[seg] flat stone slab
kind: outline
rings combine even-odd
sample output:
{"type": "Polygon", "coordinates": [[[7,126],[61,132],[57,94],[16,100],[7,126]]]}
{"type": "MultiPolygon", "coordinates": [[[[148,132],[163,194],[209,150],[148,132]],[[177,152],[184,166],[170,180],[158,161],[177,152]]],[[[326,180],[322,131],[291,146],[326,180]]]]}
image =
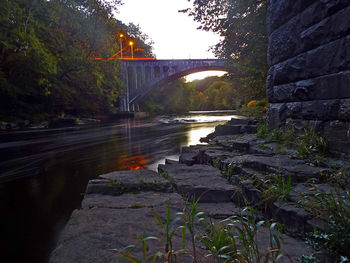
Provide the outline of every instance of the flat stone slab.
{"type": "Polygon", "coordinates": [[[218,204],[214,203],[198,203],[197,208],[198,211],[205,212],[207,216],[211,218],[218,219],[225,219],[229,217],[231,217],[235,215],[238,215],[240,210],[239,209],[236,205],[231,202],[227,202],[223,203],[218,204]]]}
{"type": "Polygon", "coordinates": [[[298,207],[295,205],[276,201],[276,202],[273,203],[272,208],[274,215],[278,220],[280,222],[284,224],[289,232],[297,234],[302,234],[308,231],[312,231],[312,228],[308,225],[307,221],[310,219],[310,215],[302,208],[298,207]]]}
{"type": "Polygon", "coordinates": [[[237,156],[232,158],[228,158],[223,161],[224,165],[228,165],[232,163],[240,164],[244,167],[249,167],[257,170],[266,172],[275,173],[280,169],[284,174],[290,174],[293,182],[304,182],[310,178],[318,178],[321,172],[326,171],[323,169],[307,165],[304,161],[296,159],[292,159],[284,155],[267,156],[245,155],[237,156]]]}
{"type": "MultiPolygon", "coordinates": [[[[56,248],[51,254],[50,263],[74,263],[78,262],[87,263],[110,263],[118,262],[122,257],[121,251],[130,245],[135,245],[139,247],[131,254],[136,258],[141,259],[142,255],[140,247],[141,243],[139,239],[140,235],[162,237],[162,227],[157,224],[152,211],[154,210],[164,223],[168,206],[164,204],[153,208],[144,207],[140,208],[112,209],[110,208],[98,208],[75,210],[65,228],[56,248]]],[[[146,242],[150,250],[149,255],[158,251],[164,252],[164,243],[157,240],[150,240],[146,242]]],[[[177,231],[173,239],[173,247],[178,250],[181,249],[181,231],[177,231]]],[[[173,219],[183,206],[175,207],[171,206],[171,214],[173,219]]],[[[192,258],[188,256],[180,260],[182,262],[193,262],[192,258]]],[[[190,248],[190,242],[186,243],[190,248]]]]}
{"type": "Polygon", "coordinates": [[[197,163],[202,164],[212,164],[214,160],[219,160],[227,158],[231,158],[237,156],[237,155],[241,155],[243,154],[232,152],[227,151],[223,150],[219,150],[214,148],[213,149],[209,147],[205,151],[201,151],[197,156],[196,159],[197,163]]]}
{"type": "Polygon", "coordinates": [[[179,158],[179,163],[188,165],[192,165],[195,164],[197,155],[199,154],[191,152],[189,153],[182,153],[179,158]]]}
{"type": "MultiPolygon", "coordinates": [[[[281,252],[284,256],[277,262],[280,263],[284,263],[299,262],[298,260],[301,255],[309,255],[315,253],[304,241],[296,239],[287,235],[283,234],[281,236],[281,252]]],[[[267,252],[269,248],[270,240],[269,229],[265,227],[261,227],[258,231],[257,236],[257,242],[259,245],[259,249],[261,253],[267,252]]]]}
{"type": "Polygon", "coordinates": [[[222,178],[220,170],[206,165],[197,165],[189,166],[181,164],[177,165],[159,165],[158,170],[170,178],[177,192],[183,194],[187,198],[200,198],[200,202],[214,203],[223,202],[229,202],[233,200],[236,192],[234,188],[226,179],[222,178]]]}
{"type": "Polygon", "coordinates": [[[86,190],[86,194],[94,194],[115,195],[119,195],[124,193],[142,191],[158,191],[167,192],[171,191],[171,186],[170,182],[157,173],[153,171],[147,170],[135,170],[131,171],[122,171],[114,172],[98,176],[101,179],[91,180],[89,182],[86,190]]]}
{"type": "Polygon", "coordinates": [[[117,196],[104,195],[98,194],[89,194],[85,196],[82,202],[82,209],[103,208],[107,208],[120,209],[131,208],[154,207],[163,205],[167,205],[169,202],[173,205],[182,206],[184,203],[182,198],[180,195],[172,193],[150,192],[144,192],[136,194],[125,194],[117,196]]]}

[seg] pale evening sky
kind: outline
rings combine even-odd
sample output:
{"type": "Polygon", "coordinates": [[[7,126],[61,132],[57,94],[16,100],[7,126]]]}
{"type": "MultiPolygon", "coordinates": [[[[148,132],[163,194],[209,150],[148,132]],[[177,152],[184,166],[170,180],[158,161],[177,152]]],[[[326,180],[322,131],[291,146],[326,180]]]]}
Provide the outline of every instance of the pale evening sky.
{"type": "MultiPolygon", "coordinates": [[[[191,3],[186,0],[125,0],[123,5],[119,7],[119,14],[116,14],[117,19],[121,20],[124,24],[132,23],[140,25],[142,32],[146,33],[154,42],[154,53],[158,59],[179,59],[216,58],[209,48],[219,42],[220,37],[212,32],[206,32],[196,29],[200,25],[194,21],[186,14],[180,13],[177,11],[191,6],[191,3]]],[[[209,75],[222,75],[224,72],[212,72],[207,72],[197,73],[192,76],[185,78],[189,81],[196,79],[200,79],[209,75]]]]}

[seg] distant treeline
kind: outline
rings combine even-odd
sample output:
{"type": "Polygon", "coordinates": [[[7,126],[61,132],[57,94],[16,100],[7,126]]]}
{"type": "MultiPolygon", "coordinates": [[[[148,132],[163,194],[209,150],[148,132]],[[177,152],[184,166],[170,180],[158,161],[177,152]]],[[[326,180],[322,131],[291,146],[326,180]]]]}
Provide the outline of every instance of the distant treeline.
{"type": "MultiPolygon", "coordinates": [[[[126,41],[133,39],[135,43],[135,48],[144,55],[151,55],[151,43],[138,27],[132,24],[126,25],[111,16],[120,4],[120,0],[95,0],[91,1],[81,0],[3,0],[0,5],[0,118],[23,118],[37,116],[68,114],[77,115],[93,115],[118,111],[118,97],[124,88],[119,77],[119,60],[112,59],[114,54],[120,50],[118,37],[121,31],[124,35],[123,46],[127,48],[126,41]]],[[[131,51],[126,49],[124,55],[131,51]]]]}
{"type": "MultiPolygon", "coordinates": [[[[131,50],[126,48],[129,40],[134,39],[135,56],[152,56],[152,42],[134,24],[126,25],[114,17],[122,0],[2,0],[0,6],[0,121],[9,118],[28,118],[67,114],[76,115],[94,115],[118,112],[119,97],[124,88],[121,80],[118,60],[112,59],[120,49],[120,33],[124,34],[122,41],[126,57],[131,50]]],[[[202,90],[196,88],[196,83],[186,84],[181,80],[174,82],[174,89],[169,88],[164,103],[159,97],[153,97],[149,100],[146,108],[168,111],[185,111],[189,109],[215,109],[234,108],[238,100],[246,103],[253,99],[262,99],[265,95],[265,83],[267,71],[266,55],[267,45],[266,20],[267,0],[224,0],[220,1],[198,0],[192,2],[193,7],[182,11],[201,24],[201,29],[218,33],[223,38],[214,48],[214,52],[217,56],[226,60],[229,72],[227,79],[215,81],[202,90]]]]}
{"type": "Polygon", "coordinates": [[[241,101],[237,96],[237,88],[235,84],[225,79],[225,77],[209,77],[202,80],[196,80],[192,82],[186,83],[184,79],[178,79],[167,85],[157,88],[157,91],[152,94],[144,103],[141,108],[146,111],[156,114],[163,113],[180,113],[187,112],[191,110],[223,110],[234,109],[239,106],[241,101]]]}

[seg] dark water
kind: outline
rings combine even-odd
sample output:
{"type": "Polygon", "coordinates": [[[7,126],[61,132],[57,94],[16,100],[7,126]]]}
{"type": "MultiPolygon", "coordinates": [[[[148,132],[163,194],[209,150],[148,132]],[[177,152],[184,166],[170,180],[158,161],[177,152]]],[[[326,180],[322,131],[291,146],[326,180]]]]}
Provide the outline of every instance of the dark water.
{"type": "Polygon", "coordinates": [[[212,131],[217,124],[234,117],[227,112],[224,117],[207,113],[205,115],[193,114],[184,117],[160,118],[149,120],[125,120],[99,127],[81,128],[52,129],[37,131],[24,131],[0,134],[0,256],[3,262],[14,262],[39,263],[46,262],[60,232],[74,209],[79,208],[88,180],[95,178],[100,174],[119,170],[140,169],[151,169],[156,170],[158,164],[164,162],[164,158],[177,159],[180,152],[180,147],[199,143],[199,139],[212,131]]]}

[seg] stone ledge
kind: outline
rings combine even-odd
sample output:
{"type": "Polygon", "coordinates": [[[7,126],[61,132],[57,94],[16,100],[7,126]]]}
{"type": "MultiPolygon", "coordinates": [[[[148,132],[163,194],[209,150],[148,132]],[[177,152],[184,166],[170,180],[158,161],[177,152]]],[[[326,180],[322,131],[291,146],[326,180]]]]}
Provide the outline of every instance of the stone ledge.
{"type": "Polygon", "coordinates": [[[89,194],[85,196],[82,202],[82,208],[86,209],[102,208],[117,209],[135,208],[134,209],[145,207],[149,207],[151,208],[163,205],[167,205],[169,202],[173,205],[183,205],[183,200],[181,196],[175,193],[148,192],[142,192],[137,194],[125,194],[118,196],[105,195],[97,194],[89,194]]]}
{"type": "Polygon", "coordinates": [[[159,171],[167,174],[177,192],[183,194],[187,199],[200,198],[200,203],[210,203],[229,202],[233,201],[236,192],[232,185],[229,184],[226,179],[221,177],[221,171],[208,165],[198,165],[188,166],[183,164],[181,165],[159,165],[159,171]]]}
{"type": "Polygon", "coordinates": [[[273,103],[292,102],[298,101],[319,100],[341,99],[345,99],[350,97],[350,91],[349,87],[350,83],[350,71],[345,71],[337,73],[323,76],[311,79],[303,80],[296,82],[292,83],[284,84],[267,89],[267,96],[269,101],[273,103]]]}
{"type": "Polygon", "coordinates": [[[345,122],[350,122],[350,99],[342,99],[340,100],[315,100],[299,102],[277,103],[273,103],[269,104],[267,118],[267,122],[270,128],[278,128],[286,124],[287,119],[293,119],[309,121],[321,121],[325,122],[330,121],[335,121],[339,120],[345,122]]]}
{"type": "Polygon", "coordinates": [[[99,176],[100,179],[90,180],[86,190],[86,194],[93,194],[116,195],[120,195],[124,193],[132,192],[137,191],[160,191],[167,192],[171,191],[171,186],[170,182],[155,172],[147,170],[135,170],[133,171],[120,171],[102,175],[99,176]]]}
{"type": "Polygon", "coordinates": [[[325,169],[317,168],[305,164],[304,160],[292,159],[284,155],[267,156],[245,155],[227,158],[222,161],[222,164],[226,167],[233,164],[239,165],[257,170],[262,172],[271,173],[278,173],[279,169],[285,176],[291,175],[292,183],[300,182],[304,182],[311,178],[318,178],[321,172],[325,171],[325,169]]]}

